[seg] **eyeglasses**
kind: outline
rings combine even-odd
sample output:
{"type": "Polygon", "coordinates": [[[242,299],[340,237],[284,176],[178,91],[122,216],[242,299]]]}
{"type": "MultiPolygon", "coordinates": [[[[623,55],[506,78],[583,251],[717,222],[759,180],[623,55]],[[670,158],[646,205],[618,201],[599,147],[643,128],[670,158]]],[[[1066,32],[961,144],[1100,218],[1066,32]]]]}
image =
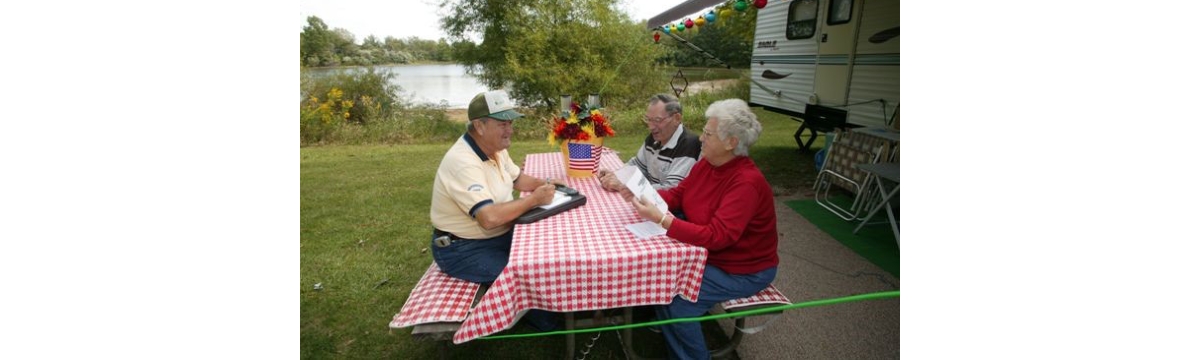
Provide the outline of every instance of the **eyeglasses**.
{"type": "Polygon", "coordinates": [[[661,123],[667,119],[668,119],[674,114],[670,115],[669,115],[661,117],[645,117],[641,120],[647,124],[654,124],[656,125],[661,123]]]}

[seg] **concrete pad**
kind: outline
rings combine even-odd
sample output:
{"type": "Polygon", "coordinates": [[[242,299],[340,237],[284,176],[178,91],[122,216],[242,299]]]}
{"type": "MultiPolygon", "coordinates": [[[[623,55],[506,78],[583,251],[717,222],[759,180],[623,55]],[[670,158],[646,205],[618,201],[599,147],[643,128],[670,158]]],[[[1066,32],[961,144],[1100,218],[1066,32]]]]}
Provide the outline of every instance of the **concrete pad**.
{"type": "MultiPolygon", "coordinates": [[[[788,310],[761,332],[745,336],[737,351],[737,357],[743,359],[784,359],[807,358],[832,359],[892,359],[900,357],[900,298],[880,300],[871,300],[801,309],[788,310]]],[[[780,264],[774,285],[795,303],[806,301],[892,290],[899,290],[900,280],[845,247],[784,204],[790,198],[778,197],[775,202],[780,241],[779,246],[780,264]]],[[[752,327],[765,322],[764,316],[747,320],[747,326],[752,327]]],[[[732,331],[732,320],[725,320],[720,322],[728,334],[732,331]]]]}

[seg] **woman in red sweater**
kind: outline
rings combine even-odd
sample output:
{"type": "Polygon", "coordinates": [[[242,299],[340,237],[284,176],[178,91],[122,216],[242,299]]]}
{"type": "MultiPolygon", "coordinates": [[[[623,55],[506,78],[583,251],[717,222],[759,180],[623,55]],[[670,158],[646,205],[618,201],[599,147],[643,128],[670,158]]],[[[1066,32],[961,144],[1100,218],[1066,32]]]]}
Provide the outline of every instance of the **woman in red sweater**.
{"type": "MultiPolygon", "coordinates": [[[[672,211],[682,211],[687,220],[676,219],[669,213],[662,213],[646,199],[632,199],[635,208],[641,217],[654,221],[667,230],[667,235],[682,242],[706,248],[709,252],[698,299],[695,303],[676,297],[672,303],[656,309],[659,319],[701,316],[717,303],[753,295],[770,285],[775,276],[778,263],[776,218],[772,190],[762,173],[748,156],[748,148],[757,141],[762,127],[743,99],[729,99],[715,102],[706,111],[707,122],[700,138],[702,142],[701,159],[677,187],[658,192],[672,211]]],[[[668,324],[662,327],[672,358],[707,359],[709,355],[699,322],[668,324]]],[[[627,190],[622,193],[631,199],[632,194],[627,190]]]]}

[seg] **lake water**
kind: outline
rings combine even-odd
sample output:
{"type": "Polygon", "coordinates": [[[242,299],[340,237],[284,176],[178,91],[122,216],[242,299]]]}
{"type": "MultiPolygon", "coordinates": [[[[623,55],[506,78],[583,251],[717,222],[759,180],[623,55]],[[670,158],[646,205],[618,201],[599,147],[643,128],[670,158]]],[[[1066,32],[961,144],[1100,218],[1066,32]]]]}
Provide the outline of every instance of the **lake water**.
{"type": "MultiPolygon", "coordinates": [[[[445,101],[448,107],[454,109],[465,109],[472,98],[477,94],[487,90],[485,86],[478,82],[476,78],[466,73],[466,67],[456,64],[432,64],[428,65],[380,65],[375,67],[377,71],[388,71],[395,75],[391,81],[402,89],[400,96],[416,103],[425,103],[438,104],[445,101]]],[[[366,69],[362,67],[345,67],[341,68],[312,69],[311,72],[315,77],[340,72],[355,71],[360,72],[366,69]]]]}

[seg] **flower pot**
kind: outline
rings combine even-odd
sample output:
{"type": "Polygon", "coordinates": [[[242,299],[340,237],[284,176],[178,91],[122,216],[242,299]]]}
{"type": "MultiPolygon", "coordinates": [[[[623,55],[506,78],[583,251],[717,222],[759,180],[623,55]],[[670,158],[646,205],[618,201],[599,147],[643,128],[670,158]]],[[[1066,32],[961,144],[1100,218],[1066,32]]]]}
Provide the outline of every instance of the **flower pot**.
{"type": "Polygon", "coordinates": [[[568,140],[561,143],[563,158],[567,176],[573,178],[583,178],[592,177],[598,168],[603,141],[603,137],[593,137],[588,140],[568,140]]]}

